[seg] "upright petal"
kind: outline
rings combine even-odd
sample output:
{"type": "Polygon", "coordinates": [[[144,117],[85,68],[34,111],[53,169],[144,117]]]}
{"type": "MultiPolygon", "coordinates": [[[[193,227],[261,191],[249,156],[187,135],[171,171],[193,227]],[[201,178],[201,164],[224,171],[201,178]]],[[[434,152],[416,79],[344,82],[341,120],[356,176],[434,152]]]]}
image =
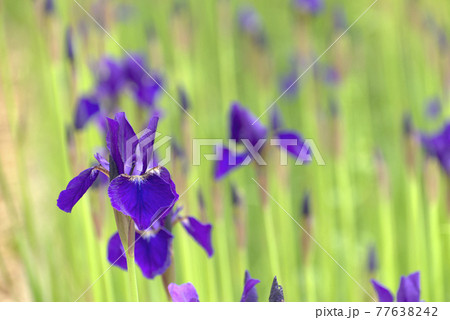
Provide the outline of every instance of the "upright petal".
{"type": "Polygon", "coordinates": [[[98,176],[99,171],[92,167],[83,171],[77,176],[70,181],[65,190],[61,192],[57,200],[57,206],[62,210],[66,212],[70,213],[73,207],[81,198],[92,185],[95,181],[98,176]]]}
{"type": "Polygon", "coordinates": [[[107,117],[108,132],[107,130],[106,141],[107,147],[110,153],[111,157],[114,161],[117,169],[118,174],[124,174],[124,162],[120,154],[119,147],[119,123],[115,120],[108,118],[107,117]]]}
{"type": "Polygon", "coordinates": [[[212,256],[214,251],[212,245],[211,235],[212,225],[210,224],[203,224],[193,217],[189,217],[182,220],[182,224],[185,229],[194,239],[198,244],[204,248],[210,258],[212,256]]]}
{"type": "Polygon", "coordinates": [[[124,249],[118,232],[116,232],[110,239],[108,243],[107,252],[108,250],[107,256],[109,263],[122,269],[127,270],[127,265],[126,254],[124,249]]]}
{"type": "Polygon", "coordinates": [[[252,145],[255,145],[258,141],[267,137],[267,130],[257,118],[249,111],[237,103],[234,103],[231,108],[230,115],[230,138],[235,140],[239,142],[243,139],[248,139],[252,145]]]}
{"type": "Polygon", "coordinates": [[[173,302],[199,302],[199,298],[195,288],[192,284],[193,283],[187,283],[179,285],[177,285],[173,283],[171,283],[168,287],[169,293],[171,297],[173,302]]]}
{"type": "Polygon", "coordinates": [[[140,268],[144,276],[151,279],[164,273],[171,264],[171,246],[173,235],[163,228],[158,231],[157,235],[142,236],[136,233],[135,254],[135,261],[140,268]]]}
{"type": "Polygon", "coordinates": [[[250,274],[249,273],[247,269],[245,272],[244,285],[244,287],[242,295],[240,302],[258,302],[258,295],[255,286],[257,285],[256,284],[260,283],[260,280],[251,278],[250,274]]]}
{"type": "Polygon", "coordinates": [[[306,163],[311,161],[311,151],[309,147],[299,133],[292,131],[281,131],[277,133],[276,137],[279,139],[280,147],[287,151],[290,155],[294,157],[298,160],[306,163]]]}
{"type": "Polygon", "coordinates": [[[142,176],[135,176],[121,175],[111,181],[108,192],[113,208],[132,218],[140,230],[144,230],[150,227],[157,220],[165,217],[178,199],[178,195],[175,189],[175,185],[171,179],[168,171],[164,168],[159,168],[148,172],[142,176]]]}
{"type": "Polygon", "coordinates": [[[218,146],[222,151],[222,159],[217,160],[215,164],[215,179],[221,179],[232,170],[243,164],[246,159],[249,155],[246,152],[238,154],[223,146],[218,146]]]}
{"type": "Polygon", "coordinates": [[[148,168],[153,168],[148,164],[153,164],[154,156],[153,148],[156,136],[156,132],[159,119],[157,116],[153,116],[149,122],[148,127],[144,130],[144,134],[140,137],[139,142],[139,146],[141,150],[143,168],[142,169],[142,174],[146,172],[148,168]]]}
{"type": "Polygon", "coordinates": [[[420,302],[420,294],[421,290],[420,287],[420,272],[416,272],[406,276],[402,276],[401,279],[399,288],[397,294],[397,302],[420,302]]]}
{"type": "Polygon", "coordinates": [[[79,99],[76,109],[74,124],[76,129],[82,129],[92,117],[100,111],[100,107],[98,99],[94,96],[87,97],[87,96],[79,99]]]}
{"type": "MultiPolygon", "coordinates": [[[[136,147],[139,141],[132,127],[129,123],[124,112],[120,112],[115,115],[115,119],[119,125],[118,130],[118,147],[123,163],[127,163],[125,162],[132,157],[133,160],[131,165],[133,168],[136,157],[136,147]]],[[[130,174],[130,172],[126,172],[124,173],[130,174]]]]}
{"type": "Polygon", "coordinates": [[[392,294],[389,289],[388,289],[380,283],[375,280],[372,279],[371,281],[374,288],[378,296],[379,302],[394,302],[394,298],[392,294]]]}

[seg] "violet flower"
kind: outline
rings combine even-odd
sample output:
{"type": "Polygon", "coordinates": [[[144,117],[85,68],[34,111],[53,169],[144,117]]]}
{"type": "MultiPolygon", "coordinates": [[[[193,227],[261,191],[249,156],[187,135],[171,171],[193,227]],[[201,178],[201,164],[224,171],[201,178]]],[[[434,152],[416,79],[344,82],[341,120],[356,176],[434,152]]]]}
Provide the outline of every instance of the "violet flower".
{"type": "MultiPolygon", "coordinates": [[[[159,275],[163,274],[171,264],[171,257],[173,234],[170,232],[176,223],[180,222],[189,235],[204,249],[210,258],[214,252],[211,239],[212,224],[203,224],[195,218],[190,216],[186,217],[179,216],[180,208],[171,211],[164,220],[160,219],[155,223],[145,230],[136,230],[135,239],[135,261],[141,270],[144,277],[152,279],[159,275]]],[[[110,239],[108,245],[108,260],[111,264],[127,271],[127,263],[123,246],[118,233],[115,233],[110,239]]]]}
{"type": "Polygon", "coordinates": [[[420,138],[423,147],[428,155],[429,156],[437,159],[444,170],[450,176],[450,121],[437,133],[433,135],[422,134],[420,138]]]}
{"type": "Polygon", "coordinates": [[[46,14],[50,15],[54,12],[55,8],[54,0],[46,0],[44,5],[44,9],[46,14]]]}
{"type": "MultiPolygon", "coordinates": [[[[199,302],[199,298],[197,292],[195,288],[191,283],[187,283],[179,285],[172,283],[168,287],[169,293],[171,297],[173,302],[199,302]]],[[[240,302],[258,302],[258,297],[257,292],[255,287],[261,280],[251,278],[249,273],[246,269],[245,274],[244,283],[244,287],[240,302]]]]}
{"type": "Polygon", "coordinates": [[[294,0],[294,5],[303,11],[313,14],[317,14],[321,11],[323,10],[324,6],[323,0],[294,0]]]}
{"type": "Polygon", "coordinates": [[[153,150],[154,137],[158,121],[158,117],[153,117],[150,121],[145,135],[139,138],[135,134],[124,113],[118,113],[114,120],[108,118],[108,131],[106,139],[107,146],[110,153],[110,162],[97,154],[96,158],[99,164],[83,171],[76,177],[70,181],[65,190],[60,193],[57,204],[60,209],[66,212],[71,212],[74,206],[94,183],[100,172],[108,176],[112,179],[109,185],[108,194],[113,208],[127,216],[132,218],[139,230],[145,230],[158,220],[165,217],[178,199],[174,183],[171,179],[169,171],[165,168],[156,166],[153,150]]]}
{"type": "MultiPolygon", "coordinates": [[[[249,111],[238,103],[236,102],[232,104],[230,112],[230,139],[236,143],[246,145],[247,148],[252,147],[259,152],[264,149],[267,143],[268,133],[268,129],[249,111]]],[[[292,156],[305,162],[310,162],[310,151],[300,134],[295,131],[289,130],[278,130],[273,133],[273,137],[279,140],[280,147],[285,150],[292,156]]],[[[215,178],[220,179],[227,175],[230,171],[242,165],[247,164],[252,160],[251,153],[247,150],[240,152],[236,152],[224,146],[218,146],[222,154],[222,159],[216,161],[215,168],[215,178]]],[[[280,118],[274,122],[281,123],[280,118]]]]}
{"type": "Polygon", "coordinates": [[[429,118],[434,119],[440,116],[440,115],[442,111],[442,106],[440,101],[438,98],[434,98],[427,103],[426,114],[429,118]]]}
{"type": "Polygon", "coordinates": [[[270,294],[269,297],[269,302],[284,302],[284,294],[282,286],[278,284],[277,277],[275,276],[273,280],[273,281],[270,294]]]}
{"type": "Polygon", "coordinates": [[[77,104],[74,122],[74,125],[77,130],[83,129],[91,118],[100,112],[100,102],[96,96],[92,95],[93,96],[84,96],[80,98],[77,104]]]}
{"type": "MultiPolygon", "coordinates": [[[[397,302],[420,302],[420,272],[416,272],[406,276],[402,276],[400,282],[399,288],[397,292],[397,302]]],[[[380,283],[373,279],[372,278],[372,283],[377,294],[380,302],[394,302],[394,297],[390,290],[388,289],[380,283]]]]}
{"type": "Polygon", "coordinates": [[[103,57],[100,61],[97,67],[97,85],[96,92],[100,99],[109,99],[114,102],[117,100],[123,88],[125,83],[125,79],[123,73],[123,69],[119,61],[109,57],[103,57]]]}

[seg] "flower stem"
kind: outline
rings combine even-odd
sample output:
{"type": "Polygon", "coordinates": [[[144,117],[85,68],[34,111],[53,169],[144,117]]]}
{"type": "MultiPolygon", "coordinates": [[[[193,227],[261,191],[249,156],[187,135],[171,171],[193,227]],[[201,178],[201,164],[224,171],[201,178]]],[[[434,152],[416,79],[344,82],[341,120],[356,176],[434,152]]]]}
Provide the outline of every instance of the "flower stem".
{"type": "Polygon", "coordinates": [[[135,234],[134,225],[133,223],[130,223],[128,234],[128,250],[126,251],[129,280],[130,291],[131,295],[131,300],[134,302],[139,302],[138,288],[137,284],[136,273],[136,265],[134,259],[135,234]]]}

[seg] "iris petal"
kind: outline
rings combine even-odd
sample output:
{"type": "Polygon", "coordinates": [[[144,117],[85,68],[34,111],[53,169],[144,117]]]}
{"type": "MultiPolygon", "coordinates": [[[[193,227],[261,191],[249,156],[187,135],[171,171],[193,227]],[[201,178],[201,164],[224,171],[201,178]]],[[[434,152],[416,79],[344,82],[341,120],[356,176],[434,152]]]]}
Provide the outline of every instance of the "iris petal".
{"type": "Polygon", "coordinates": [[[267,137],[267,130],[257,118],[246,109],[237,103],[234,103],[231,108],[230,117],[230,130],[231,136],[230,138],[235,140],[238,142],[243,139],[248,139],[252,145],[255,145],[258,141],[267,137]]]}
{"type": "Polygon", "coordinates": [[[249,155],[247,153],[243,153],[237,154],[227,148],[223,146],[219,146],[222,150],[222,159],[216,161],[215,166],[215,179],[221,179],[232,170],[243,164],[246,159],[249,155]]]}
{"type": "Polygon", "coordinates": [[[81,198],[92,185],[95,181],[98,176],[99,171],[92,167],[83,171],[77,176],[70,181],[65,190],[61,192],[57,200],[57,206],[62,210],[66,212],[70,213],[73,207],[81,198]]]}
{"type": "Polygon", "coordinates": [[[156,235],[142,236],[136,233],[135,254],[135,261],[142,271],[143,275],[147,278],[153,279],[155,277],[164,273],[170,265],[171,261],[171,245],[173,237],[171,233],[164,229],[160,229],[156,235]]]}
{"type": "Polygon", "coordinates": [[[397,302],[420,302],[420,272],[415,272],[406,277],[404,276],[401,277],[400,285],[397,294],[397,302]]]}
{"type": "Polygon", "coordinates": [[[371,281],[378,296],[379,302],[393,302],[394,300],[394,298],[392,294],[389,289],[388,289],[380,283],[375,280],[372,279],[371,281]]]}
{"type": "Polygon", "coordinates": [[[78,102],[76,109],[75,119],[74,124],[76,129],[82,129],[92,117],[100,111],[100,107],[98,99],[94,96],[90,97],[82,97],[78,102]]]}
{"type": "Polygon", "coordinates": [[[279,139],[280,147],[287,151],[290,155],[294,157],[300,161],[307,162],[311,162],[311,153],[310,148],[306,145],[304,140],[298,132],[292,131],[279,131],[276,136],[279,139]]]}
{"type": "Polygon", "coordinates": [[[168,287],[169,293],[171,297],[173,302],[199,302],[199,298],[195,288],[192,284],[193,283],[187,283],[179,285],[177,285],[173,283],[171,283],[168,287]]]}
{"type": "Polygon", "coordinates": [[[185,229],[194,239],[198,244],[204,248],[210,258],[214,252],[211,241],[211,236],[212,224],[203,224],[193,217],[189,217],[183,220],[182,224],[185,229]]]}
{"type": "Polygon", "coordinates": [[[113,160],[115,162],[118,174],[124,174],[124,163],[120,154],[119,147],[119,123],[115,120],[108,118],[107,119],[108,130],[107,132],[106,139],[107,147],[113,160]]]}
{"type": "Polygon", "coordinates": [[[107,247],[108,252],[107,257],[109,262],[113,265],[121,268],[122,269],[127,270],[127,264],[126,255],[120,238],[119,233],[116,232],[110,239],[108,243],[108,249],[107,247]]]}
{"type": "Polygon", "coordinates": [[[244,287],[241,299],[240,301],[243,302],[258,302],[258,297],[257,293],[256,288],[255,289],[256,284],[260,283],[260,280],[251,278],[251,277],[248,271],[246,269],[244,283],[244,287]]]}
{"type": "Polygon", "coordinates": [[[140,230],[148,229],[156,220],[164,218],[169,212],[179,197],[175,189],[175,185],[171,179],[168,171],[164,167],[151,171],[142,176],[135,176],[121,175],[111,181],[108,192],[113,208],[132,218],[140,230]]]}

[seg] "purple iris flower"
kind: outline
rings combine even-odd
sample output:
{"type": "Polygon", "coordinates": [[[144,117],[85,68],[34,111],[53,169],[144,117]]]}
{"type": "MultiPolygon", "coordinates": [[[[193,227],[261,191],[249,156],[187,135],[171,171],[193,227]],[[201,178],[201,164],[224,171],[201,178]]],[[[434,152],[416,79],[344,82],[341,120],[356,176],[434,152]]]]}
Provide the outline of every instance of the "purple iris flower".
{"type": "MultiPolygon", "coordinates": [[[[397,302],[420,302],[420,272],[416,272],[406,276],[402,276],[400,282],[399,288],[397,292],[397,302]]],[[[380,302],[394,302],[394,297],[390,290],[377,281],[372,279],[372,283],[377,294],[380,302]]]]}
{"type": "Polygon", "coordinates": [[[312,14],[317,14],[321,11],[322,11],[324,7],[324,3],[323,0],[294,0],[294,4],[299,8],[304,11],[308,12],[312,14]]]}
{"type": "Polygon", "coordinates": [[[97,67],[97,91],[98,97],[102,99],[106,98],[116,102],[123,88],[125,83],[125,79],[122,66],[119,62],[110,57],[103,57],[100,61],[97,67]]]}
{"type": "MultiPolygon", "coordinates": [[[[175,210],[172,210],[163,221],[159,220],[144,231],[140,230],[136,230],[135,239],[135,261],[142,271],[144,277],[152,279],[157,276],[163,274],[171,264],[172,241],[173,237],[171,231],[175,224],[180,222],[188,233],[206,252],[209,258],[213,255],[212,239],[211,234],[212,228],[212,224],[203,224],[195,218],[190,216],[186,217],[178,216],[181,210],[181,206],[175,210]]],[[[124,249],[118,233],[115,233],[108,242],[108,261],[112,264],[125,270],[127,270],[126,258],[124,249]]]]}
{"type": "Polygon", "coordinates": [[[429,156],[437,159],[447,174],[450,175],[450,121],[439,132],[431,135],[421,134],[421,141],[422,145],[429,156]]]}
{"type": "MultiPolygon", "coordinates": [[[[172,283],[168,287],[169,293],[171,297],[173,302],[199,302],[199,298],[197,292],[195,288],[191,283],[187,283],[179,285],[172,283]]],[[[248,271],[245,271],[244,287],[240,302],[258,302],[258,297],[257,292],[255,287],[261,280],[251,278],[251,277],[248,271]]]]}
{"type": "Polygon", "coordinates": [[[123,62],[123,73],[124,79],[130,87],[135,99],[140,106],[149,107],[154,107],[157,99],[162,90],[161,87],[163,80],[159,74],[154,73],[149,75],[147,64],[142,56],[136,54],[131,57],[126,57],[123,62]]]}
{"type": "MultiPolygon", "coordinates": [[[[268,133],[268,129],[249,111],[238,103],[233,103],[230,112],[230,139],[237,144],[243,144],[247,147],[254,147],[257,151],[261,151],[267,143],[268,133]]],[[[310,151],[301,135],[295,131],[287,130],[278,130],[272,134],[278,141],[281,148],[285,150],[291,155],[297,159],[301,158],[305,162],[310,162],[310,151]]],[[[218,179],[222,178],[232,170],[243,164],[247,164],[252,158],[251,154],[248,150],[240,152],[236,152],[224,146],[218,146],[222,159],[218,160],[215,165],[215,178],[218,179]]],[[[282,119],[277,119],[276,128],[282,119]]]]}
{"type": "Polygon", "coordinates": [[[98,99],[95,95],[90,96],[84,96],[80,98],[77,104],[76,109],[74,124],[76,129],[82,129],[92,117],[100,112],[100,103],[98,99]]]}
{"type": "Polygon", "coordinates": [[[297,95],[299,91],[299,81],[297,81],[298,77],[298,73],[297,73],[296,69],[292,69],[292,71],[282,78],[280,82],[280,90],[284,93],[291,97],[293,97],[297,95]]]}
{"type": "Polygon", "coordinates": [[[144,135],[138,138],[126,118],[125,113],[118,113],[114,120],[108,118],[108,130],[106,140],[110,156],[110,162],[97,154],[96,158],[99,164],[81,172],[78,176],[71,180],[65,189],[61,192],[57,201],[57,207],[66,212],[70,212],[78,201],[95,182],[100,172],[110,177],[111,181],[108,188],[108,193],[112,207],[133,219],[139,230],[145,230],[158,220],[165,217],[179,198],[169,172],[166,168],[157,166],[153,152],[154,137],[158,121],[157,116],[151,119],[144,135]]]}

